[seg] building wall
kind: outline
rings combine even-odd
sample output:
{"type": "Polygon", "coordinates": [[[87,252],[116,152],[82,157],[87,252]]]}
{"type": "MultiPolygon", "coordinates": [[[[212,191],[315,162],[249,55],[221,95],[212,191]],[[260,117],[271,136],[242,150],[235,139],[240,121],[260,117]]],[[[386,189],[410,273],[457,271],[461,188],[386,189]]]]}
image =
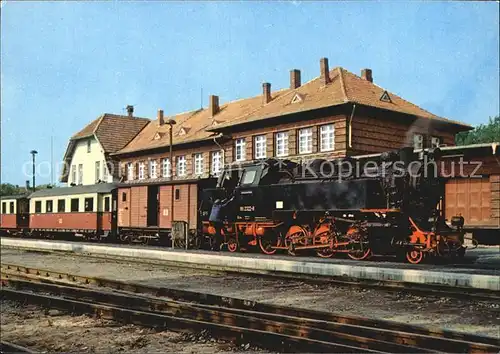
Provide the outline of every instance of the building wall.
{"type": "Polygon", "coordinates": [[[104,173],[103,166],[105,163],[105,158],[104,151],[98,141],[93,137],[83,139],[76,141],[74,151],[73,149],[73,154],[69,168],[68,185],[75,183],[75,184],[90,185],[95,184],[98,179],[104,182],[113,182],[113,178],[108,170],[108,178],[104,181],[104,173]],[[82,164],[83,172],[83,179],[80,184],[79,177],[78,166],[82,164]],[[100,172],[98,178],[96,178],[96,162],[100,162],[100,172]],[[89,153],[87,145],[89,140],[90,142],[90,151],[89,153]],[[75,174],[73,174],[73,167],[75,170],[75,174]]]}
{"type": "Polygon", "coordinates": [[[394,122],[381,119],[355,116],[352,121],[352,130],[351,135],[352,143],[352,147],[349,151],[350,155],[376,153],[382,152],[407,146],[413,146],[413,140],[414,134],[422,134],[424,137],[424,147],[430,147],[430,140],[432,136],[439,137],[442,145],[454,146],[454,133],[438,130],[429,126],[425,120],[420,120],[410,125],[403,122],[394,122]]]}
{"type": "MultiPolygon", "coordinates": [[[[438,130],[429,126],[428,121],[422,120],[412,124],[405,124],[405,122],[396,122],[381,118],[370,118],[356,115],[352,121],[352,130],[349,135],[348,118],[344,113],[332,116],[289,123],[241,131],[235,131],[230,134],[231,139],[222,144],[224,151],[224,163],[229,164],[235,162],[235,143],[237,139],[245,139],[245,161],[255,160],[255,148],[254,140],[256,136],[265,135],[266,139],[266,158],[276,157],[276,133],[283,132],[288,132],[288,156],[278,157],[296,161],[320,158],[329,159],[351,155],[377,153],[413,145],[413,134],[420,134],[424,136],[423,147],[430,147],[431,137],[439,137],[442,145],[454,146],[454,133],[438,130]],[[322,152],[320,148],[320,130],[322,125],[334,124],[335,147],[333,151],[322,152]],[[299,131],[304,128],[312,128],[312,153],[299,154],[298,148],[299,140],[299,131]],[[351,138],[351,146],[348,145],[351,138]]],[[[178,150],[174,150],[174,161],[173,165],[174,179],[190,179],[198,177],[208,177],[211,169],[211,153],[220,149],[215,143],[211,142],[208,146],[178,150]],[[204,173],[200,176],[194,176],[194,153],[204,153],[204,173]],[[183,177],[177,176],[177,157],[182,155],[186,156],[188,173],[183,177]]],[[[127,163],[132,162],[134,171],[134,180],[138,180],[139,163],[144,162],[146,167],[145,182],[149,180],[149,161],[153,159],[157,161],[158,178],[164,177],[162,173],[162,159],[169,156],[168,147],[164,153],[145,154],[138,157],[122,158],[120,162],[121,173],[127,181],[127,163]]]]}

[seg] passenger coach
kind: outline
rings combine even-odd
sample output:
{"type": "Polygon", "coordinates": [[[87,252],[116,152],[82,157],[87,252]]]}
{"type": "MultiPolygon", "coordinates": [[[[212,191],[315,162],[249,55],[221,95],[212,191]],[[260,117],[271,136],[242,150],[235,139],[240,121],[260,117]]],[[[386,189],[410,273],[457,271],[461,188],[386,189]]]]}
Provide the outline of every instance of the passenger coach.
{"type": "Polygon", "coordinates": [[[17,195],[15,196],[6,196],[0,197],[1,206],[0,213],[0,235],[20,235],[28,231],[29,223],[29,201],[27,195],[17,195]]]}
{"type": "Polygon", "coordinates": [[[109,183],[83,186],[47,189],[34,192],[30,197],[30,216],[29,225],[31,232],[34,236],[51,237],[58,235],[70,234],[87,239],[98,239],[107,238],[114,235],[116,228],[116,213],[112,212],[116,209],[116,196],[116,185],[109,183]]]}

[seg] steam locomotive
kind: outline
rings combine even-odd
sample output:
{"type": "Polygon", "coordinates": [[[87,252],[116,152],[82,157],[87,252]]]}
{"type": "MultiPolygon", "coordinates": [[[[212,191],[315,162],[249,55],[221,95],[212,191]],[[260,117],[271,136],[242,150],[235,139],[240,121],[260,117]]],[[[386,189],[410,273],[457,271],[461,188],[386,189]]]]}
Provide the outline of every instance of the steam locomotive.
{"type": "Polygon", "coordinates": [[[327,258],[342,253],[355,260],[367,259],[374,254],[389,254],[401,256],[411,263],[420,263],[427,256],[463,256],[465,252],[463,227],[464,220],[462,216],[453,217],[449,226],[445,221],[441,209],[445,181],[439,175],[437,165],[441,151],[436,148],[415,153],[411,147],[402,149],[374,156],[356,159],[348,157],[331,161],[317,160],[300,164],[285,160],[268,159],[237,166],[227,166],[219,178],[216,188],[205,190],[200,210],[204,233],[215,247],[225,246],[231,253],[257,245],[264,254],[273,254],[282,249],[292,255],[314,252],[320,257],[327,258]]]}

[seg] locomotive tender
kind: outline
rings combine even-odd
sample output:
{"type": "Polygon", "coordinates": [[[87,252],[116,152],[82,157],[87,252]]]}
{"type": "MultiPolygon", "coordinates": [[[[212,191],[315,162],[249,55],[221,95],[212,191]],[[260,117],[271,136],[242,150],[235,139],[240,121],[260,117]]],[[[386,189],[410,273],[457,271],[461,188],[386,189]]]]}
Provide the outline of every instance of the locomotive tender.
{"type": "Polygon", "coordinates": [[[414,152],[411,147],[367,157],[338,159],[333,161],[315,160],[308,164],[299,164],[291,161],[270,159],[226,166],[217,181],[213,178],[184,181],[167,181],[141,186],[102,184],[49,189],[35,192],[29,196],[1,197],[2,209],[0,215],[0,234],[66,238],[72,236],[115,242],[143,242],[158,241],[164,244],[171,244],[176,223],[185,223],[186,247],[196,248],[204,243],[216,249],[226,247],[231,252],[251,248],[259,248],[263,253],[271,255],[282,249],[292,255],[312,251],[321,257],[327,258],[342,252],[352,259],[363,260],[374,254],[400,254],[412,263],[420,263],[426,255],[441,256],[463,256],[463,217],[452,217],[450,226],[446,224],[440,207],[444,191],[444,180],[436,175],[436,166],[432,163],[439,159],[439,149],[414,152]]]}
{"type": "Polygon", "coordinates": [[[439,159],[439,148],[415,153],[412,148],[405,148],[395,152],[389,152],[363,160],[347,158],[332,161],[316,160],[309,164],[300,165],[289,161],[280,161],[272,159],[226,168],[220,178],[216,189],[205,192],[212,195],[213,205],[204,229],[219,243],[227,244],[228,250],[233,252],[239,249],[258,245],[264,254],[273,254],[279,250],[286,250],[292,255],[312,249],[320,257],[331,257],[338,253],[346,253],[351,259],[362,260],[373,254],[403,254],[410,263],[419,263],[428,255],[463,255],[465,251],[463,244],[463,217],[452,217],[452,227],[446,224],[439,207],[443,194],[444,181],[437,174],[435,161],[439,159]]]}

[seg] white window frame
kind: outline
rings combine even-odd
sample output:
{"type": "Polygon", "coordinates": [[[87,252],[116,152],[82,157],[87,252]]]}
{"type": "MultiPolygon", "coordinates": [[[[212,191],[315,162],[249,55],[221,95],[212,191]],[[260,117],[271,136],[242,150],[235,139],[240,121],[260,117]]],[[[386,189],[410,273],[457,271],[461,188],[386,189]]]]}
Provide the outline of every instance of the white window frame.
{"type": "Polygon", "coordinates": [[[105,159],[103,162],[103,180],[104,182],[108,182],[108,167],[105,159]]]}
{"type": "Polygon", "coordinates": [[[240,138],[235,140],[235,161],[239,162],[240,161],[245,161],[246,157],[246,142],[245,138],[240,138]]]}
{"type": "Polygon", "coordinates": [[[187,165],[186,156],[184,155],[182,155],[177,157],[177,167],[176,165],[177,176],[181,177],[186,176],[187,172],[186,169],[187,165]]]}
{"type": "Polygon", "coordinates": [[[432,148],[439,147],[441,145],[441,141],[440,137],[436,136],[431,136],[431,146],[432,148]]]}
{"type": "Polygon", "coordinates": [[[100,163],[101,165],[100,161],[95,161],[95,182],[96,182],[101,179],[100,170],[100,163]]]}
{"type": "Polygon", "coordinates": [[[76,165],[72,165],[71,168],[72,172],[71,170],[71,183],[72,183],[76,184],[77,182],[77,172],[76,165]]]}
{"type": "Polygon", "coordinates": [[[78,167],[78,183],[79,185],[83,185],[83,164],[79,164],[78,167]]]}
{"type": "Polygon", "coordinates": [[[149,170],[150,174],[149,173],[150,178],[156,179],[157,177],[157,161],[155,160],[150,160],[149,166],[149,170]]]}
{"type": "Polygon", "coordinates": [[[424,147],[424,135],[422,134],[415,133],[413,136],[413,148],[417,150],[422,150],[424,147]]]}
{"type": "Polygon", "coordinates": [[[193,157],[194,162],[193,167],[194,165],[194,175],[198,176],[203,174],[204,170],[203,161],[203,153],[195,153],[193,157]]]}
{"type": "Polygon", "coordinates": [[[138,168],[138,179],[141,180],[145,179],[145,164],[144,162],[140,162],[138,168]]]}
{"type": "Polygon", "coordinates": [[[134,166],[132,162],[128,162],[130,163],[127,163],[127,180],[134,180],[134,166]]]}
{"type": "Polygon", "coordinates": [[[298,136],[298,148],[299,154],[305,154],[312,153],[313,140],[312,135],[312,128],[301,128],[303,129],[299,129],[298,136]]]}
{"type": "Polygon", "coordinates": [[[257,159],[265,159],[267,154],[266,152],[267,148],[266,143],[266,135],[259,135],[254,137],[254,158],[257,159]]]}
{"type": "Polygon", "coordinates": [[[320,151],[323,152],[334,151],[335,149],[335,129],[334,124],[327,124],[329,125],[324,125],[320,126],[320,151]]]}
{"type": "Polygon", "coordinates": [[[218,176],[221,172],[223,167],[223,156],[222,151],[214,151],[212,152],[211,171],[212,175],[218,176]]]}
{"type": "Polygon", "coordinates": [[[276,155],[277,157],[281,157],[288,156],[289,152],[288,136],[288,132],[277,132],[275,136],[275,143],[276,155]]]}
{"type": "Polygon", "coordinates": [[[162,164],[162,176],[167,178],[171,176],[171,166],[169,158],[164,158],[162,164]]]}

